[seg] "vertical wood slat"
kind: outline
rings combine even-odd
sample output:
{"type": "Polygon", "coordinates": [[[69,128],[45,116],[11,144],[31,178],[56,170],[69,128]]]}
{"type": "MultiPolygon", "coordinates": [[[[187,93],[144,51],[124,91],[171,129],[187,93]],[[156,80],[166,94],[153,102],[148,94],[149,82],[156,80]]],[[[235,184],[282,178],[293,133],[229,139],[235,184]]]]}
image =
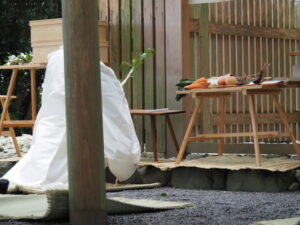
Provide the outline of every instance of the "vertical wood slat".
{"type": "MultiPolygon", "coordinates": [[[[121,61],[130,62],[131,62],[131,4],[130,0],[122,0],[120,5],[121,11],[121,41],[121,61]]],[[[131,97],[132,99],[131,87],[132,79],[128,80],[128,81],[123,88],[124,88],[125,94],[130,108],[132,108],[132,104],[131,97]]],[[[122,71],[121,75],[122,79],[124,79],[129,71],[130,70],[124,68],[122,71]]]]}
{"type": "MultiPolygon", "coordinates": [[[[185,51],[189,51],[188,44],[186,38],[183,34],[183,23],[185,23],[184,18],[186,19],[189,18],[188,9],[182,9],[182,5],[187,5],[187,0],[165,0],[165,8],[167,9],[165,13],[166,31],[166,94],[166,99],[167,107],[174,109],[181,109],[182,107],[181,103],[174,100],[176,89],[176,84],[182,77],[190,75],[189,74],[188,68],[183,66],[183,57],[190,57],[185,51]],[[185,43],[181,46],[178,46],[179,43],[185,43]]],[[[174,115],[172,118],[174,126],[174,130],[177,131],[177,136],[178,140],[182,140],[183,130],[183,117],[180,115],[174,115]]],[[[168,134],[168,141],[167,146],[169,154],[170,153],[176,154],[172,142],[171,138],[168,134]]],[[[186,29],[188,28],[188,24],[184,24],[186,29]]],[[[189,33],[185,33],[185,35],[189,35],[189,33]]]]}
{"type": "MultiPolygon", "coordinates": [[[[132,28],[132,57],[137,58],[142,51],[142,41],[143,37],[142,28],[142,12],[143,14],[142,5],[142,0],[132,0],[132,28]]],[[[142,66],[136,70],[134,74],[134,78],[132,82],[132,108],[137,109],[143,109],[143,95],[144,97],[143,88],[143,71],[142,66]]],[[[137,116],[133,118],[135,129],[141,145],[143,148],[144,138],[143,129],[144,131],[143,122],[143,117],[137,116]]]]}
{"type": "Polygon", "coordinates": [[[120,56],[120,13],[119,15],[120,9],[119,0],[109,0],[109,27],[110,27],[109,31],[110,55],[110,65],[115,72],[118,77],[119,77],[120,56]]]}
{"type": "Polygon", "coordinates": [[[102,20],[108,21],[108,12],[109,8],[108,3],[109,0],[98,0],[98,3],[99,7],[97,8],[101,9],[99,11],[99,19],[102,20]]]}
{"type": "MultiPolygon", "coordinates": [[[[145,108],[147,109],[151,109],[155,108],[155,100],[154,98],[155,94],[154,82],[155,78],[154,69],[154,60],[155,59],[151,58],[144,63],[144,69],[145,67],[144,76],[144,96],[145,108]]],[[[155,48],[154,44],[154,35],[153,12],[154,14],[153,7],[154,3],[153,0],[144,0],[143,8],[144,14],[144,49],[151,48],[155,48]]],[[[151,136],[150,130],[151,132],[150,122],[148,117],[146,117],[145,120],[145,142],[147,151],[151,151],[152,147],[151,136]]]]}
{"type": "MultiPolygon", "coordinates": [[[[155,3],[155,46],[156,51],[155,58],[156,65],[155,72],[156,76],[155,83],[156,90],[155,94],[156,108],[166,108],[166,94],[165,90],[166,86],[165,59],[166,58],[165,51],[165,0],[156,0],[155,3]]],[[[158,135],[157,140],[158,150],[164,152],[166,151],[166,120],[162,117],[157,117],[157,133],[158,135]]]]}

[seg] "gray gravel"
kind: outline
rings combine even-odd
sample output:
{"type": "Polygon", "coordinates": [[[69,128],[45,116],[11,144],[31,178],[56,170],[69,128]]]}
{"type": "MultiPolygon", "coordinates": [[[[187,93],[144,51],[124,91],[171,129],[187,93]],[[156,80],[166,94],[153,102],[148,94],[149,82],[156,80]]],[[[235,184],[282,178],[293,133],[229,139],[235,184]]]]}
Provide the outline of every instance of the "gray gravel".
{"type": "MultiPolygon", "coordinates": [[[[245,192],[214,191],[198,190],[189,190],[169,188],[157,188],[159,189],[138,190],[110,193],[106,194],[111,197],[117,196],[163,200],[180,201],[188,201],[193,203],[195,207],[191,208],[152,212],[137,214],[108,215],[108,224],[121,225],[161,225],[219,225],[246,225],[256,221],[278,219],[296,217],[300,217],[300,192],[265,193],[245,192]],[[166,198],[160,195],[166,193],[166,198]]],[[[34,222],[18,222],[12,221],[10,222],[0,222],[0,224],[14,224],[18,225],[37,224],[59,224],[64,225],[69,223],[67,221],[42,223],[34,222]]]]}

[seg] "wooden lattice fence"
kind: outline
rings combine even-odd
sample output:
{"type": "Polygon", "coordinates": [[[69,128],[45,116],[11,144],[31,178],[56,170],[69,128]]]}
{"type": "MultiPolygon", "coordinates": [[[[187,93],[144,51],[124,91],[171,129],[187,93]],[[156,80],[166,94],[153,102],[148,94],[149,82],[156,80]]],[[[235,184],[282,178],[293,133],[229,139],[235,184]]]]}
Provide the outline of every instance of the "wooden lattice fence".
{"type": "MultiPolygon", "coordinates": [[[[194,104],[187,99],[183,103],[175,101],[176,82],[183,77],[196,77],[204,76],[209,77],[229,73],[236,75],[255,74],[266,61],[272,64],[266,75],[275,78],[288,78],[292,76],[292,67],[300,62],[296,57],[287,56],[289,51],[299,50],[299,3],[294,0],[234,0],[218,3],[188,6],[188,0],[99,0],[100,10],[100,19],[109,20],[110,61],[111,65],[121,79],[127,71],[118,72],[122,61],[128,61],[137,56],[145,49],[150,47],[156,49],[156,55],[137,71],[135,76],[125,88],[127,99],[131,108],[146,109],[158,108],[187,109],[186,117],[190,116],[189,104],[194,104]]],[[[226,130],[232,132],[245,132],[249,130],[248,107],[245,97],[236,93],[228,103],[226,122],[226,130]]],[[[291,89],[283,92],[280,96],[280,100],[291,121],[291,125],[299,141],[300,140],[299,90],[291,89]]],[[[276,119],[270,118],[270,113],[275,112],[269,98],[263,97],[257,99],[256,111],[260,114],[259,119],[263,124],[258,127],[264,131],[283,129],[276,119]]],[[[215,102],[208,102],[199,120],[199,124],[195,128],[195,132],[206,131],[215,131],[215,124],[218,119],[216,112],[215,102]]],[[[151,147],[150,120],[136,117],[134,121],[140,141],[146,144],[148,151],[151,147]]],[[[160,152],[168,149],[169,153],[174,153],[174,147],[167,134],[165,123],[162,118],[158,123],[158,147],[160,152]]],[[[238,152],[252,151],[252,147],[244,145],[241,151],[241,143],[252,141],[246,138],[231,138],[226,141],[225,151],[238,152]]],[[[184,127],[184,116],[173,116],[177,138],[181,140],[184,127]]],[[[192,151],[215,151],[215,143],[202,144],[196,143],[189,146],[192,151]]],[[[274,149],[282,149],[277,146],[269,145],[274,149]]],[[[276,140],[267,140],[274,143],[276,140]]]]}

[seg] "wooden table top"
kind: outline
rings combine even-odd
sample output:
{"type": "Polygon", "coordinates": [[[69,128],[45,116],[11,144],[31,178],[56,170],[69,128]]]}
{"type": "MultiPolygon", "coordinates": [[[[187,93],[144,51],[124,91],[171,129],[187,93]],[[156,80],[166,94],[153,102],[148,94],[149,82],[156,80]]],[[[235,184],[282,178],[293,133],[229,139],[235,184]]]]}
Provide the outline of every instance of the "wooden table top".
{"type": "Polygon", "coordinates": [[[300,51],[297,51],[293,52],[289,52],[289,55],[294,56],[300,56],[300,51]]]}
{"type": "Polygon", "coordinates": [[[139,109],[134,109],[130,110],[130,112],[132,115],[161,115],[176,114],[183,113],[186,111],[182,110],[173,110],[165,109],[161,110],[157,109],[155,110],[139,109]]]}
{"type": "Polygon", "coordinates": [[[222,93],[239,92],[251,90],[269,90],[274,89],[287,88],[300,87],[300,81],[284,81],[286,82],[281,82],[277,84],[256,85],[251,85],[231,86],[213,87],[205,88],[201,88],[188,90],[182,91],[178,91],[175,93],[179,94],[208,93],[222,93]]]}
{"type": "Polygon", "coordinates": [[[0,66],[0,70],[10,70],[17,69],[21,70],[26,69],[45,69],[47,65],[46,63],[27,63],[29,64],[13,65],[6,65],[0,66]]]}

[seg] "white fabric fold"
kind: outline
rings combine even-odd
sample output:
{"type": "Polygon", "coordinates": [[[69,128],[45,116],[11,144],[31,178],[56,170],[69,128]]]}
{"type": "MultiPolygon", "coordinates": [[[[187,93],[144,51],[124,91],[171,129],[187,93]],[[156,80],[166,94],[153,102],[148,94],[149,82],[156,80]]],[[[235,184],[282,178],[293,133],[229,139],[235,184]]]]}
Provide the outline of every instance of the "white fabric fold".
{"type": "MultiPolygon", "coordinates": [[[[63,48],[60,49],[50,54],[49,53],[45,79],[43,84],[42,105],[37,117],[33,132],[33,138],[31,147],[27,154],[9,171],[4,176],[4,178],[17,185],[36,187],[45,189],[68,184],[67,162],[66,125],[65,102],[64,63],[63,48]]],[[[116,77],[112,69],[106,66],[101,61],[102,104],[103,118],[104,144],[105,160],[112,173],[121,181],[129,178],[134,172],[136,167],[135,165],[140,159],[140,146],[134,128],[129,109],[122,86],[116,77]]]]}

